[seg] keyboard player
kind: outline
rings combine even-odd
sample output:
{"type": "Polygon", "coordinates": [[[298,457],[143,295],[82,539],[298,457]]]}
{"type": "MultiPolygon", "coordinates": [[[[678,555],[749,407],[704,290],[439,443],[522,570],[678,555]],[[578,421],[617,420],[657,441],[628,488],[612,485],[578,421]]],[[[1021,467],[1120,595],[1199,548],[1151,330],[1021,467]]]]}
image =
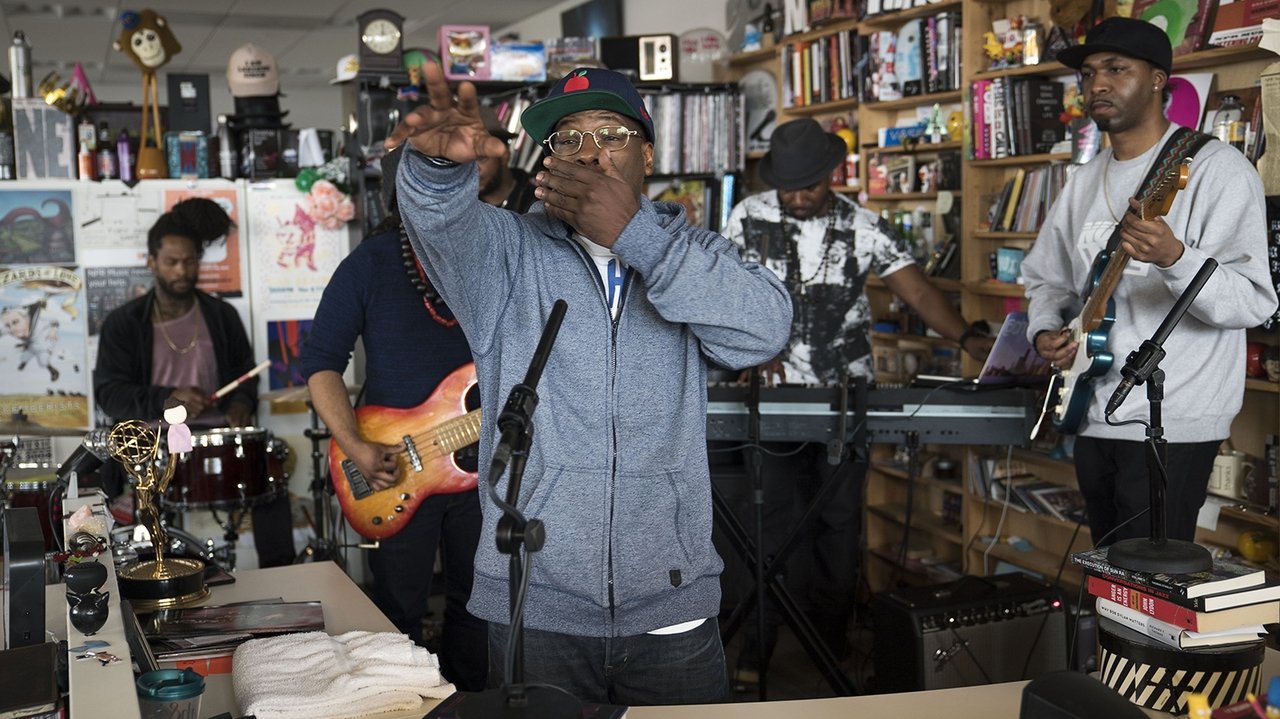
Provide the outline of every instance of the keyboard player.
{"type": "MultiPolygon", "coordinates": [[[[778,125],[771,137],[769,151],[759,164],[759,177],[774,190],[750,196],[734,207],[725,234],[742,248],[745,258],[764,264],[782,278],[792,295],[795,313],[790,344],[778,358],[758,368],[765,383],[838,384],[842,374],[871,378],[870,305],[864,290],[869,273],[874,272],[932,328],[973,356],[982,361],[990,350],[993,340],[977,333],[917,267],[907,241],[886,222],[848,196],[831,191],[831,172],[845,160],[845,140],[825,131],[811,118],[778,125]]],[[[767,558],[786,535],[802,504],[828,477],[837,472],[837,485],[812,529],[814,577],[797,599],[838,659],[849,654],[847,631],[854,604],[860,555],[861,491],[851,462],[832,467],[823,444],[766,443],[762,452],[765,550],[767,558]]],[[[745,643],[734,674],[736,687],[745,689],[758,675],[756,623],[752,617],[745,623],[745,643]]],[[[776,642],[777,611],[767,609],[766,658],[776,642]]]]}

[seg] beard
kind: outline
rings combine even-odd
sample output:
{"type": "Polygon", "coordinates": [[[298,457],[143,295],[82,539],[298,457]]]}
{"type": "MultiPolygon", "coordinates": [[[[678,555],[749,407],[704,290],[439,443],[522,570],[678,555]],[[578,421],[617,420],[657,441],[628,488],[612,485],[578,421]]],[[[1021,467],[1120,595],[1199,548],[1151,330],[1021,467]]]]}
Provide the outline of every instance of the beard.
{"type": "Polygon", "coordinates": [[[193,278],[189,282],[185,279],[174,282],[170,282],[156,276],[155,283],[157,291],[172,299],[181,300],[185,300],[194,296],[197,280],[193,278]]]}

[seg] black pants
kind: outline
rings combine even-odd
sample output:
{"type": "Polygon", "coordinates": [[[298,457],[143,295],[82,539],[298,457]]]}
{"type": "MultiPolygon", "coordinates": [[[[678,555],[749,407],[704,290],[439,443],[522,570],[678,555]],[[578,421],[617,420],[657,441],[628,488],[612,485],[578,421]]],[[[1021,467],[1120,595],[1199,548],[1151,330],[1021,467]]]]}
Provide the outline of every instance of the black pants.
{"type": "MultiPolygon", "coordinates": [[[[834,476],[835,485],[822,501],[820,509],[809,526],[800,529],[808,535],[787,559],[783,572],[786,576],[794,570],[804,578],[786,582],[789,589],[798,591],[797,602],[806,610],[823,640],[839,656],[847,650],[846,630],[855,604],[861,547],[862,490],[853,464],[830,465],[827,459],[827,448],[822,444],[766,443],[760,457],[763,492],[763,537],[766,567],[773,558],[827,478],[834,476]],[[800,556],[808,546],[812,548],[807,556],[800,556]]],[[[754,611],[743,626],[745,645],[738,661],[739,666],[755,666],[757,625],[754,611]]],[[[777,627],[783,619],[771,600],[766,599],[766,633],[764,637],[766,656],[771,655],[777,639],[777,627]]],[[[739,518],[750,534],[754,533],[754,519],[749,506],[739,518]]],[[[743,459],[750,488],[751,452],[745,450],[743,459]]]]}
{"type": "MultiPolygon", "coordinates": [[[[1079,487],[1085,498],[1089,525],[1093,542],[1108,545],[1120,539],[1150,537],[1149,513],[1120,526],[1150,506],[1146,442],[1078,436],[1074,444],[1074,458],[1079,487]]],[[[1194,540],[1197,514],[1204,502],[1215,456],[1222,440],[1204,442],[1167,444],[1166,524],[1168,538],[1194,540]]]]}
{"type": "Polygon", "coordinates": [[[255,548],[257,554],[259,567],[264,568],[291,565],[297,557],[293,542],[293,529],[290,497],[287,492],[267,503],[256,506],[252,509],[252,519],[255,548]]]}
{"type": "Polygon", "coordinates": [[[370,553],[369,561],[373,576],[373,600],[398,629],[420,644],[422,640],[422,623],[431,589],[434,561],[438,547],[443,560],[445,587],[445,608],[440,659],[443,676],[463,691],[479,691],[485,688],[488,671],[488,625],[467,611],[474,575],[474,558],[480,534],[481,518],[478,492],[473,490],[432,496],[424,501],[408,524],[396,534],[379,542],[379,548],[370,553]]]}

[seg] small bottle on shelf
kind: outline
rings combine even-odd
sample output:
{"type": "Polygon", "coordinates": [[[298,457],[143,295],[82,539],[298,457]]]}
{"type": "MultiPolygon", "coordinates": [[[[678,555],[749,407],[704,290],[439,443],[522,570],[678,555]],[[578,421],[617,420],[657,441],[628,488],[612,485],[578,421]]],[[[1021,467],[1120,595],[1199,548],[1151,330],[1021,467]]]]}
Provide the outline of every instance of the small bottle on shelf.
{"type": "Polygon", "coordinates": [[[116,140],[117,166],[120,180],[131,183],[135,177],[134,155],[130,137],[127,129],[121,129],[116,140]]]}
{"type": "Polygon", "coordinates": [[[225,179],[235,179],[237,175],[237,164],[236,152],[226,115],[219,115],[217,119],[218,123],[216,136],[218,144],[219,170],[219,176],[225,179]]]}
{"type": "Polygon", "coordinates": [[[119,174],[115,144],[111,135],[107,121],[102,121],[99,126],[97,134],[98,145],[97,154],[97,167],[99,179],[105,180],[118,178],[119,174]]]}
{"type": "Polygon", "coordinates": [[[1243,151],[1245,142],[1245,128],[1242,119],[1242,110],[1239,96],[1228,94],[1222,97],[1221,104],[1214,116],[1213,135],[1219,140],[1243,151]]]}

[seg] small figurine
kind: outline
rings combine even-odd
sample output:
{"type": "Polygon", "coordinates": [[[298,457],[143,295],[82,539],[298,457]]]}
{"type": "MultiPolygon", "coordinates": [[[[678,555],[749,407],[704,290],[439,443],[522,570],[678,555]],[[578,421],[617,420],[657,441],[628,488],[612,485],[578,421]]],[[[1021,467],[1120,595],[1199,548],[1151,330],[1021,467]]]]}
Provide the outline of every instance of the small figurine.
{"type": "Polygon", "coordinates": [[[927,138],[929,143],[934,144],[942,142],[942,137],[944,129],[939,103],[935,103],[929,118],[925,124],[924,133],[927,138]]]}
{"type": "Polygon", "coordinates": [[[67,593],[67,600],[71,606],[69,615],[71,624],[85,636],[90,636],[97,632],[105,624],[109,614],[109,592],[100,593],[95,589],[83,594],[67,593]]]}
{"type": "Polygon", "coordinates": [[[185,405],[171,397],[166,400],[163,418],[169,425],[167,436],[168,449],[171,454],[192,452],[192,433],[185,423],[187,412],[185,405]]]}

